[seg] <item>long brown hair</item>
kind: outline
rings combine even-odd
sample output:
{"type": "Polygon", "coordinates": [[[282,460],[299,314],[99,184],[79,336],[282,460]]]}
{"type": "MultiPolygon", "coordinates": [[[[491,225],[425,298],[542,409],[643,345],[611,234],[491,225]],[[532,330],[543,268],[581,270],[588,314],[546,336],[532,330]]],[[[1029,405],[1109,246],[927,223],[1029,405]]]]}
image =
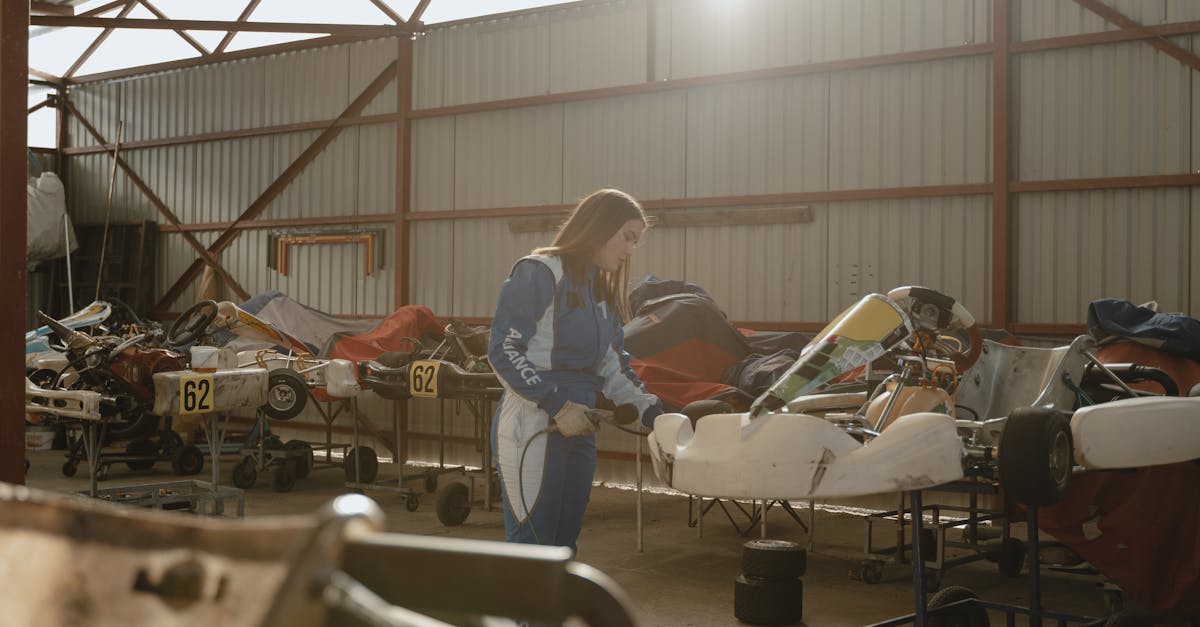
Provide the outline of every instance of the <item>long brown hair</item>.
{"type": "MultiPolygon", "coordinates": [[[[587,268],[597,253],[621,228],[628,221],[637,219],[648,226],[648,221],[642,207],[631,195],[616,189],[600,189],[587,196],[576,205],[558,231],[551,245],[533,250],[533,254],[540,254],[558,256],[562,259],[565,272],[575,280],[581,282],[585,280],[587,268]]],[[[630,316],[627,290],[629,279],[629,265],[627,259],[615,273],[599,269],[595,284],[596,298],[607,303],[609,307],[619,312],[623,321],[628,321],[630,316]]]]}

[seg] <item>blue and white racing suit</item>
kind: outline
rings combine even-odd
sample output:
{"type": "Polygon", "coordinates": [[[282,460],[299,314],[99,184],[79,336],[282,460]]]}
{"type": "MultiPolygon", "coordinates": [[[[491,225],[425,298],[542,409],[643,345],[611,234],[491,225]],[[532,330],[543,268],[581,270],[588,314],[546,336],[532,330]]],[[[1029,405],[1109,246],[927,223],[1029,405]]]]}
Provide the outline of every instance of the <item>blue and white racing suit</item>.
{"type": "Polygon", "coordinates": [[[493,420],[492,444],[503,487],[505,528],[507,541],[575,547],[590,494],[596,462],[595,434],[567,438],[556,432],[538,436],[568,400],[593,408],[599,392],[617,404],[633,403],[645,422],[662,412],[661,401],[646,391],[629,364],[629,355],[624,352],[621,315],[596,299],[592,287],[598,269],[591,265],[582,284],[565,273],[560,257],[532,255],[519,260],[502,286],[491,328],[489,359],[505,391],[493,420]]]}

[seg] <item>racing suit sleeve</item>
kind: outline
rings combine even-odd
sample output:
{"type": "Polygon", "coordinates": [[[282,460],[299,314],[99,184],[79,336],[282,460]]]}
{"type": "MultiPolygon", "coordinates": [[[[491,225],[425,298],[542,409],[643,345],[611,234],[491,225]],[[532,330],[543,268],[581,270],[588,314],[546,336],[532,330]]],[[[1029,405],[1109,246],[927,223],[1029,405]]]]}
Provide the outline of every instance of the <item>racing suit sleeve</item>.
{"type": "Polygon", "coordinates": [[[661,399],[648,392],[630,365],[630,356],[624,349],[624,336],[622,326],[618,318],[612,342],[607,349],[602,361],[600,373],[604,380],[603,392],[606,397],[617,404],[632,404],[637,407],[643,426],[652,427],[654,418],[663,413],[661,399]]]}
{"type": "Polygon", "coordinates": [[[528,356],[529,342],[537,330],[537,324],[555,298],[556,282],[550,269],[538,261],[526,259],[518,262],[500,288],[496,311],[491,325],[488,356],[494,372],[502,379],[505,388],[536,404],[550,416],[556,415],[567,399],[559,394],[555,385],[545,380],[528,356]]]}

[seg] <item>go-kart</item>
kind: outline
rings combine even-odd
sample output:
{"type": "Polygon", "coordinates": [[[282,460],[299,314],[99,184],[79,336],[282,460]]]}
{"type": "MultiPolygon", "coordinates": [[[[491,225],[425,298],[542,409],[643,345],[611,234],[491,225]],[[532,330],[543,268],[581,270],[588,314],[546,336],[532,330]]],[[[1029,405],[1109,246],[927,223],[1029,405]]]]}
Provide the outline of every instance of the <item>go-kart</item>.
{"type": "Polygon", "coordinates": [[[952,298],[924,287],[901,287],[884,295],[869,294],[841,314],[806,346],[797,362],[745,412],[703,415],[665,414],[657,418],[648,442],[656,474],[671,487],[698,496],[756,499],[834,498],[929,488],[971,475],[994,478],[1018,502],[1036,506],[1059,500],[1076,463],[1086,469],[1127,468],[1200,458],[1200,398],[1145,397],[1132,391],[1126,382],[1154,369],[1106,366],[1094,358],[1092,338],[1083,335],[1067,346],[1050,349],[1014,347],[983,340],[971,314],[952,298]],[[830,384],[887,361],[892,362],[893,374],[871,394],[821,394],[830,384]],[[1085,407],[1107,390],[1112,401],[1085,407]]]}

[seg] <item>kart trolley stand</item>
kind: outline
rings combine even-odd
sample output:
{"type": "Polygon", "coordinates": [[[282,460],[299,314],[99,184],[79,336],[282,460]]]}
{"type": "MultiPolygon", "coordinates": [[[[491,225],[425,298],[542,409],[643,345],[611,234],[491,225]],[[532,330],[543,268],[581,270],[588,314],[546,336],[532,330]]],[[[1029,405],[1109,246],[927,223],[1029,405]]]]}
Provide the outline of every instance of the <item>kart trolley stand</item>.
{"type": "MultiPolygon", "coordinates": [[[[368,447],[359,448],[357,419],[354,431],[354,448],[346,459],[347,487],[355,489],[388,489],[405,494],[408,511],[415,511],[419,505],[419,497],[413,490],[401,486],[406,479],[424,478],[426,492],[437,492],[437,513],[439,521],[446,526],[457,526],[467,519],[472,504],[481,503],[489,512],[495,496],[496,473],[493,466],[490,442],[491,404],[499,400],[503,391],[494,372],[469,372],[453,362],[437,359],[422,359],[395,366],[384,365],[376,361],[359,362],[359,380],[364,388],[371,389],[384,398],[400,401],[415,397],[459,401],[465,403],[477,426],[477,434],[482,443],[480,471],[471,471],[462,466],[446,468],[442,458],[439,468],[414,477],[404,477],[402,465],[395,483],[372,483],[377,469],[374,452],[368,447]],[[455,481],[438,489],[437,477],[446,473],[461,473],[466,482],[455,481]],[[483,487],[481,497],[476,494],[476,477],[482,477],[483,487]]],[[[398,411],[396,417],[396,434],[400,433],[398,411]]],[[[444,443],[444,433],[439,433],[439,440],[444,443]]]]}

